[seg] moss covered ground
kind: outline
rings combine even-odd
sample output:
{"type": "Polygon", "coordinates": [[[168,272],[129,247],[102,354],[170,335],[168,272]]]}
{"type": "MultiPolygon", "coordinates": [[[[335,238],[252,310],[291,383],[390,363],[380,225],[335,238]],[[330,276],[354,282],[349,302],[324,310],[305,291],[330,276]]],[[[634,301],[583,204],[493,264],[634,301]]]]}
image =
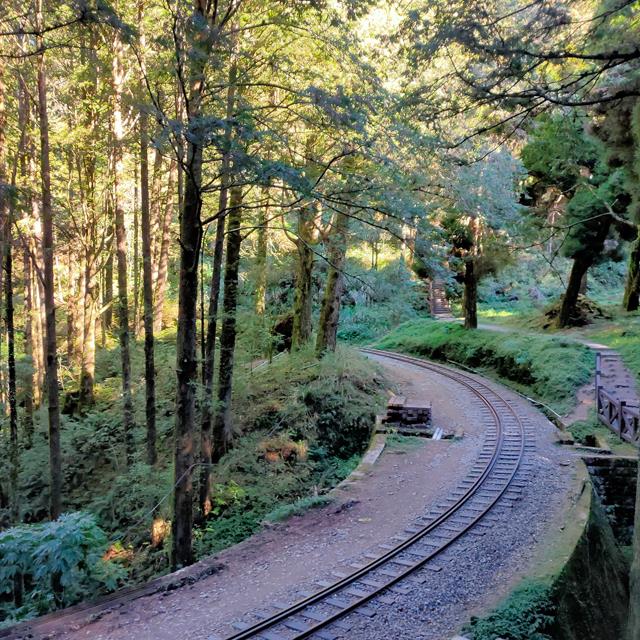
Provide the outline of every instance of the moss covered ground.
{"type": "Polygon", "coordinates": [[[593,354],[586,346],[555,336],[524,334],[514,331],[496,332],[485,330],[467,331],[458,323],[422,319],[404,323],[376,344],[378,348],[396,350],[447,362],[458,363],[496,377],[521,392],[547,404],[559,413],[564,413],[574,405],[576,390],[590,379],[594,368],[593,354]]]}

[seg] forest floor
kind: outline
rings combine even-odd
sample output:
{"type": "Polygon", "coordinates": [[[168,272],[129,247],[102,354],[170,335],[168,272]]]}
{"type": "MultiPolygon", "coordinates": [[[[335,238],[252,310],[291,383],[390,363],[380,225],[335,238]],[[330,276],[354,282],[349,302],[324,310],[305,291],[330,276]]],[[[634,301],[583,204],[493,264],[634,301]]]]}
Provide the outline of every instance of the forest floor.
{"type": "MultiPolygon", "coordinates": [[[[341,571],[409,525],[463,476],[482,443],[477,410],[471,397],[454,382],[404,363],[384,363],[387,373],[404,395],[434,399],[434,425],[449,429],[464,428],[464,438],[454,441],[390,438],[389,445],[368,475],[336,492],[332,503],[261,531],[246,541],[217,554],[222,570],[189,586],[138,599],[105,612],[98,619],[62,618],[43,629],[33,626],[29,638],[113,640],[160,640],[187,637],[194,640],[211,640],[233,633],[232,624],[275,601],[287,602],[299,598],[302,592],[317,590],[317,580],[331,579],[331,571],[341,571]]],[[[528,570],[547,537],[562,526],[562,515],[570,498],[574,469],[568,454],[554,445],[554,427],[527,402],[503,389],[520,411],[535,425],[538,438],[531,483],[506,522],[494,526],[483,537],[465,536],[438,561],[440,572],[424,570],[424,583],[413,584],[409,594],[394,595],[391,602],[376,604],[377,615],[370,619],[351,615],[349,638],[389,638],[389,629],[394,629],[393,638],[442,639],[468,621],[470,614],[495,605],[528,570]]]]}

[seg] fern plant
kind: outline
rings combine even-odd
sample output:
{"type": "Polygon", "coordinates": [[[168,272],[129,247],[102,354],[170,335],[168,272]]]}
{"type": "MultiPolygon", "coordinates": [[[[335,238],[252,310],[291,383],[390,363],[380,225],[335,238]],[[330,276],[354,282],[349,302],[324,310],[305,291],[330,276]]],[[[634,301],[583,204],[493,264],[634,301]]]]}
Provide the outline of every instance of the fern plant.
{"type": "Polygon", "coordinates": [[[108,546],[108,540],[104,532],[97,524],[93,515],[81,512],[65,513],[56,521],[37,524],[16,526],[0,533],[0,600],[13,602],[0,610],[0,620],[7,622],[33,617],[116,588],[124,573],[122,567],[103,558],[108,546]]]}

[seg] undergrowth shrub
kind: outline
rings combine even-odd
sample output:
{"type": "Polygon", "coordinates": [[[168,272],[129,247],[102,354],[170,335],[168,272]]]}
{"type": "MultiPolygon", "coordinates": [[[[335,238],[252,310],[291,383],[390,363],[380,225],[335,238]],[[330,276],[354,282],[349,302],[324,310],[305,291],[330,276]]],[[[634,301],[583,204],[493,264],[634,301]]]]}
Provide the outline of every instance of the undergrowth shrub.
{"type": "Polygon", "coordinates": [[[37,524],[16,526],[0,533],[0,619],[7,622],[33,617],[115,588],[124,573],[116,564],[103,559],[108,545],[107,536],[90,513],[75,512],[64,514],[56,521],[37,524]],[[22,592],[22,602],[13,602],[16,598],[16,584],[22,592]]]}
{"type": "Polygon", "coordinates": [[[551,640],[551,636],[545,634],[544,631],[549,628],[554,618],[554,607],[551,596],[551,589],[547,584],[533,582],[519,587],[500,605],[491,613],[487,616],[482,618],[472,618],[470,623],[462,632],[469,634],[473,640],[495,640],[500,637],[506,640],[551,640]]]}
{"type": "Polygon", "coordinates": [[[382,403],[381,392],[383,381],[376,367],[349,348],[339,348],[335,354],[328,354],[318,362],[310,349],[283,355],[268,366],[253,371],[241,385],[243,401],[238,401],[239,415],[235,424],[242,425],[243,432],[217,466],[212,480],[214,512],[196,533],[195,547],[198,555],[212,553],[244,539],[254,532],[266,518],[280,519],[323,502],[326,498],[323,494],[345,477],[356,466],[359,454],[367,447],[374,424],[375,414],[382,403]]]}
{"type": "Polygon", "coordinates": [[[423,319],[403,324],[378,343],[378,347],[404,351],[438,360],[449,361],[495,373],[521,390],[547,402],[560,412],[568,410],[573,404],[576,390],[590,379],[595,364],[591,350],[584,345],[554,336],[525,335],[512,332],[498,332],[483,330],[466,330],[459,324],[423,319]]]}
{"type": "Polygon", "coordinates": [[[138,463],[114,479],[99,493],[94,496],[87,508],[96,515],[101,525],[110,530],[126,536],[125,542],[138,544],[149,540],[149,518],[153,510],[155,517],[170,518],[170,501],[161,502],[171,491],[173,483],[173,470],[169,467],[164,468],[138,463]],[[159,504],[158,508],[154,509],[159,504]]]}
{"type": "MultiPolygon", "coordinates": [[[[283,353],[268,364],[238,360],[233,391],[234,446],[215,468],[212,493],[213,509],[208,519],[194,528],[196,554],[201,557],[245,539],[260,527],[266,515],[279,507],[324,494],[347,475],[357,463],[357,457],[368,444],[384,380],[375,366],[352,350],[343,348],[318,361],[311,347],[292,354],[283,353]]],[[[133,463],[127,468],[122,427],[118,350],[99,350],[95,405],[73,415],[63,415],[61,431],[64,481],[64,510],[88,512],[111,544],[108,555],[118,558],[119,566],[127,569],[127,584],[145,580],[169,571],[171,492],[173,485],[173,410],[175,399],[175,328],[161,332],[156,343],[158,463],[151,468],[144,463],[145,421],[143,350],[141,344],[132,347],[132,382],[137,425],[133,432],[136,447],[133,463]],[[155,526],[165,532],[154,541],[155,526]]],[[[19,485],[21,520],[32,523],[48,519],[48,481],[42,470],[48,468],[48,442],[46,416],[41,409],[37,413],[32,447],[21,451],[19,485]]],[[[13,616],[32,615],[46,610],[46,604],[15,610],[13,616]]],[[[0,485],[8,484],[8,468],[0,466],[0,485]]],[[[85,598],[94,588],[78,579],[85,598]]],[[[0,596],[0,606],[10,610],[10,598],[0,596]]],[[[8,509],[0,509],[0,522],[9,521],[8,509]]],[[[52,591],[42,586],[42,598],[52,591]]],[[[240,354],[251,354],[249,347],[240,354]]]]}
{"type": "Polygon", "coordinates": [[[350,261],[347,270],[359,277],[348,279],[340,316],[338,336],[342,341],[353,344],[364,344],[373,341],[408,319],[424,316],[428,311],[428,300],[424,284],[416,278],[401,260],[397,260],[375,271],[361,269],[354,261],[350,261]]]}

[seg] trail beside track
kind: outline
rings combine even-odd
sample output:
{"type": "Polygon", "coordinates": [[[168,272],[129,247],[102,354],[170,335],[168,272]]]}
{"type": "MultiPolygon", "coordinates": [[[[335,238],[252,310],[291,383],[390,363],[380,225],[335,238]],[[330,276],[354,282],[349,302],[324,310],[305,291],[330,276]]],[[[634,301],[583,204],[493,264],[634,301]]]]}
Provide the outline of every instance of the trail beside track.
{"type": "Polygon", "coordinates": [[[438,364],[430,369],[408,359],[373,354],[406,396],[428,397],[434,404],[434,423],[446,429],[463,428],[466,436],[458,442],[422,442],[413,448],[389,448],[366,479],[346,488],[335,503],[265,531],[219,555],[222,571],[185,588],[136,600],[106,612],[90,623],[80,617],[34,632],[31,637],[113,639],[125,638],[148,639],[247,637],[274,638],[331,637],[368,638],[442,638],[466,620],[472,610],[492,604],[509,589],[535,556],[537,543],[560,526],[572,472],[565,453],[553,446],[553,427],[527,403],[494,383],[467,374],[457,380],[438,364]],[[297,609],[289,618],[283,614],[290,603],[309,601],[312,594],[333,589],[332,593],[297,609]],[[345,589],[335,588],[347,575],[362,571],[359,582],[345,583],[345,589]],[[354,605],[363,600],[356,613],[348,613],[349,603],[354,605]],[[363,568],[379,561],[375,574],[363,568]],[[404,544],[389,561],[380,561],[404,544]],[[337,620],[332,624],[319,624],[331,617],[337,620]],[[454,513],[447,511],[463,500],[454,513]],[[491,402],[482,401],[477,389],[491,402]],[[276,615],[273,624],[263,622],[276,615]]]}

